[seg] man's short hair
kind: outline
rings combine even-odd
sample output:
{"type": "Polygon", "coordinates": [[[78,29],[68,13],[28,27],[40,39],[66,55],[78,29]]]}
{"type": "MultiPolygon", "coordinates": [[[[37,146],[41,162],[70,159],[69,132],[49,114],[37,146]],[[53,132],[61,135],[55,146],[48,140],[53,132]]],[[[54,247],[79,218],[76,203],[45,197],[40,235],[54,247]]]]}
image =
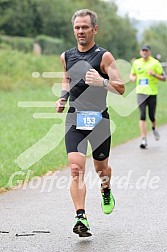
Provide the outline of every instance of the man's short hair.
{"type": "Polygon", "coordinates": [[[90,16],[92,26],[95,27],[93,26],[97,25],[98,21],[98,17],[96,13],[97,12],[92,11],[88,9],[83,9],[76,11],[73,15],[71,21],[74,26],[74,21],[76,17],[84,17],[88,15],[90,16]]]}

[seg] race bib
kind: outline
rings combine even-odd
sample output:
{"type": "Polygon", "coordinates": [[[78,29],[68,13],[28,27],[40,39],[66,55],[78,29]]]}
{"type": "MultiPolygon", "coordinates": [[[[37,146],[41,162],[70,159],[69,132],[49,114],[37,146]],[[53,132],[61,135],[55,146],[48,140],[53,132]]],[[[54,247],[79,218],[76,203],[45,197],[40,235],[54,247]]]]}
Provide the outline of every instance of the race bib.
{"type": "Polygon", "coordinates": [[[102,119],[102,115],[101,112],[91,111],[81,111],[77,112],[77,120],[76,129],[88,130],[92,130],[102,119]]]}
{"type": "Polygon", "coordinates": [[[143,86],[148,85],[148,79],[140,79],[139,81],[139,85],[143,86]]]}

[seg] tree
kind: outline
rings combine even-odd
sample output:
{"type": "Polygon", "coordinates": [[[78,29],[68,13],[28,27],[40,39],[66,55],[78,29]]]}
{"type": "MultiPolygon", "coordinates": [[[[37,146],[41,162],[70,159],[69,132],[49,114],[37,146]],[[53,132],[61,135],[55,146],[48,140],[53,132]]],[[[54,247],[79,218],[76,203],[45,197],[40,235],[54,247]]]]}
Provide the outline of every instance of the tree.
{"type": "Polygon", "coordinates": [[[130,60],[132,58],[137,47],[136,31],[133,27],[128,16],[125,17],[121,17],[117,14],[118,8],[116,4],[111,2],[107,4],[103,2],[99,12],[98,10],[97,12],[99,17],[99,32],[97,38],[97,42],[104,47],[111,51],[116,58],[121,58],[126,60],[130,60]]]}
{"type": "Polygon", "coordinates": [[[96,42],[101,46],[112,52],[116,58],[123,58],[127,60],[131,59],[135,49],[137,47],[136,32],[131,23],[128,17],[120,17],[117,12],[118,8],[114,1],[107,2],[99,0],[62,0],[64,1],[56,0],[52,0],[48,1],[44,0],[0,0],[0,16],[1,14],[0,29],[1,33],[14,36],[24,36],[35,37],[42,34],[61,39],[65,42],[64,48],[69,49],[67,48],[75,46],[76,42],[73,34],[73,30],[71,22],[71,17],[76,10],[84,8],[88,8],[97,12],[99,19],[99,31],[96,38],[96,42]]]}
{"type": "Polygon", "coordinates": [[[4,33],[8,35],[27,36],[33,36],[39,33],[41,29],[41,24],[40,26],[41,21],[36,8],[36,0],[22,0],[24,1],[18,0],[1,0],[0,5],[0,17],[1,15],[0,30],[4,33]]]}
{"type": "Polygon", "coordinates": [[[145,44],[149,44],[151,47],[152,53],[155,57],[157,54],[161,54],[161,61],[166,61],[167,59],[167,24],[164,22],[158,22],[157,24],[153,25],[149,28],[145,30],[143,35],[143,39],[142,43],[145,44]]]}

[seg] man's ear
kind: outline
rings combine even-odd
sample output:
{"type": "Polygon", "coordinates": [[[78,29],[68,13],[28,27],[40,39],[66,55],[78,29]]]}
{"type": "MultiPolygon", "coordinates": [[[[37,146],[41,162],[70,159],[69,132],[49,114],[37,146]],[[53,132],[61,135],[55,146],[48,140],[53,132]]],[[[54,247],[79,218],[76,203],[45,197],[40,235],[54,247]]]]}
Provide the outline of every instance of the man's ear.
{"type": "Polygon", "coordinates": [[[95,25],[94,30],[94,34],[97,34],[98,30],[98,25],[95,25]]]}

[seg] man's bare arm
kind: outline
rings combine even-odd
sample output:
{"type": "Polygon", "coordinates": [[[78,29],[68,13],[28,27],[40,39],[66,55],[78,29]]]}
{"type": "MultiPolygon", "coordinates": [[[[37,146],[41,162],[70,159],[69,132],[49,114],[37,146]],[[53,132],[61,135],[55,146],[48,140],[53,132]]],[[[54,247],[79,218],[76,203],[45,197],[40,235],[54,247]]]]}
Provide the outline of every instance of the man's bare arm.
{"type": "Polygon", "coordinates": [[[56,111],[59,112],[63,112],[64,108],[69,96],[69,82],[70,80],[67,72],[66,72],[65,55],[66,54],[62,53],[61,58],[60,57],[61,61],[61,62],[63,66],[64,72],[64,74],[62,82],[62,86],[61,95],[60,99],[56,102],[56,111]]]}
{"type": "Polygon", "coordinates": [[[102,58],[101,67],[103,72],[104,70],[104,73],[108,74],[109,78],[109,84],[107,88],[110,91],[114,93],[118,93],[122,95],[124,93],[125,89],[123,81],[116,65],[116,63],[115,59],[111,53],[109,52],[105,52],[102,58]]]}

